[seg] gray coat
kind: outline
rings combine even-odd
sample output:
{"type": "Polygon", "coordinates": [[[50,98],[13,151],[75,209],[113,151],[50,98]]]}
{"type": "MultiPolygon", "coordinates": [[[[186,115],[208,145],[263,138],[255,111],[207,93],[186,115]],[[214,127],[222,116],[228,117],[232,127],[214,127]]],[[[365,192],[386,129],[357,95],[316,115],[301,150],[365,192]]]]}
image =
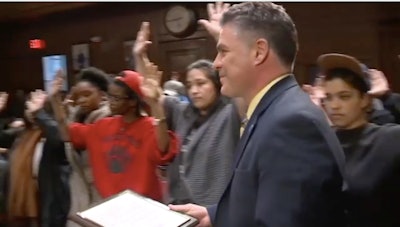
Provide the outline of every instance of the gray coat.
{"type": "Polygon", "coordinates": [[[216,204],[229,180],[229,177],[232,170],[233,154],[239,137],[240,127],[240,118],[236,107],[231,101],[221,97],[210,116],[195,130],[191,130],[194,123],[199,115],[190,104],[185,103],[181,103],[176,99],[167,96],[164,103],[167,119],[170,129],[176,132],[181,142],[181,151],[168,168],[168,177],[170,202],[174,204],[180,204],[189,202],[204,205],[216,204]]]}

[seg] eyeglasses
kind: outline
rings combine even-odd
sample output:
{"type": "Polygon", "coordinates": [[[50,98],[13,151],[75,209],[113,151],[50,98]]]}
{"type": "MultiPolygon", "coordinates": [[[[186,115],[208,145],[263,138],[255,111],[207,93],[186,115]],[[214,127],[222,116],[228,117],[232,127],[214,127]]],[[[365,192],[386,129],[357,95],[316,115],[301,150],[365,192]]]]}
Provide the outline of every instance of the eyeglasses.
{"type": "Polygon", "coordinates": [[[121,97],[109,94],[107,94],[107,96],[110,102],[111,101],[118,102],[129,99],[129,97],[125,96],[126,97],[121,97]]]}

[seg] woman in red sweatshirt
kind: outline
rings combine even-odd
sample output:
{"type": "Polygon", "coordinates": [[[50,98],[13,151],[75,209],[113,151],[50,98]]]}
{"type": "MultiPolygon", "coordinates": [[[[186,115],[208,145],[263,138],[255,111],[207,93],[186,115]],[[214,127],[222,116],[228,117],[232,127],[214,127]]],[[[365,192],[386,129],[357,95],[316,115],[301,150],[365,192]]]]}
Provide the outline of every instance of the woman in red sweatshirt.
{"type": "MultiPolygon", "coordinates": [[[[117,77],[109,87],[108,94],[110,108],[114,116],[102,119],[92,124],[71,123],[67,125],[60,108],[55,112],[63,131],[67,130],[66,134],[75,148],[80,149],[86,149],[89,153],[90,164],[92,168],[95,186],[103,198],[116,194],[124,190],[129,189],[158,201],[162,201],[162,190],[160,182],[156,174],[157,165],[165,165],[172,161],[178,151],[178,143],[175,135],[167,129],[164,112],[157,104],[160,93],[148,88],[153,85],[146,80],[144,82],[140,75],[133,71],[125,70],[117,77]],[[145,108],[149,109],[154,117],[149,117],[142,113],[145,108]]],[[[54,84],[54,91],[56,95],[62,84],[62,79],[57,79],[54,84]]],[[[60,102],[55,102],[58,107],[60,107],[60,102]]]]}

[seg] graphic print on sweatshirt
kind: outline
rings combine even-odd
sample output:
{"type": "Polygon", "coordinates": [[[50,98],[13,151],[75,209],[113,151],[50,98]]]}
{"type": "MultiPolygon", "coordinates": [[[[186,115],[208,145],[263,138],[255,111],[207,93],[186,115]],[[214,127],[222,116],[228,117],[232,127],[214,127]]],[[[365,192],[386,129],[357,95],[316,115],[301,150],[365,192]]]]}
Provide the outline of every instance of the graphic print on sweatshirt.
{"type": "Polygon", "coordinates": [[[105,141],[110,142],[114,144],[108,152],[106,153],[108,166],[109,171],[116,174],[125,172],[129,165],[132,161],[133,157],[132,156],[133,151],[129,151],[129,147],[136,149],[139,149],[141,143],[134,138],[128,135],[114,135],[116,136],[111,136],[105,139],[105,141]],[[129,145],[126,145],[128,141],[129,145]]]}

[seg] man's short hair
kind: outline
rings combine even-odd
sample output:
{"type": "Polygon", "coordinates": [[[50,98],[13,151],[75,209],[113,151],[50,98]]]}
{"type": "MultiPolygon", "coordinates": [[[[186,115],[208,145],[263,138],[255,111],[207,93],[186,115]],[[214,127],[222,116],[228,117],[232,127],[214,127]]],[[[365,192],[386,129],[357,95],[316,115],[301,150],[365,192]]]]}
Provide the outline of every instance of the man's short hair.
{"type": "Polygon", "coordinates": [[[292,20],[283,7],[270,2],[244,2],[246,3],[237,4],[230,7],[223,15],[221,22],[221,26],[232,23],[238,27],[244,35],[249,31],[258,37],[256,38],[262,38],[266,39],[271,47],[276,53],[283,64],[287,66],[292,66],[295,60],[298,49],[298,40],[296,27],[292,20]]]}

